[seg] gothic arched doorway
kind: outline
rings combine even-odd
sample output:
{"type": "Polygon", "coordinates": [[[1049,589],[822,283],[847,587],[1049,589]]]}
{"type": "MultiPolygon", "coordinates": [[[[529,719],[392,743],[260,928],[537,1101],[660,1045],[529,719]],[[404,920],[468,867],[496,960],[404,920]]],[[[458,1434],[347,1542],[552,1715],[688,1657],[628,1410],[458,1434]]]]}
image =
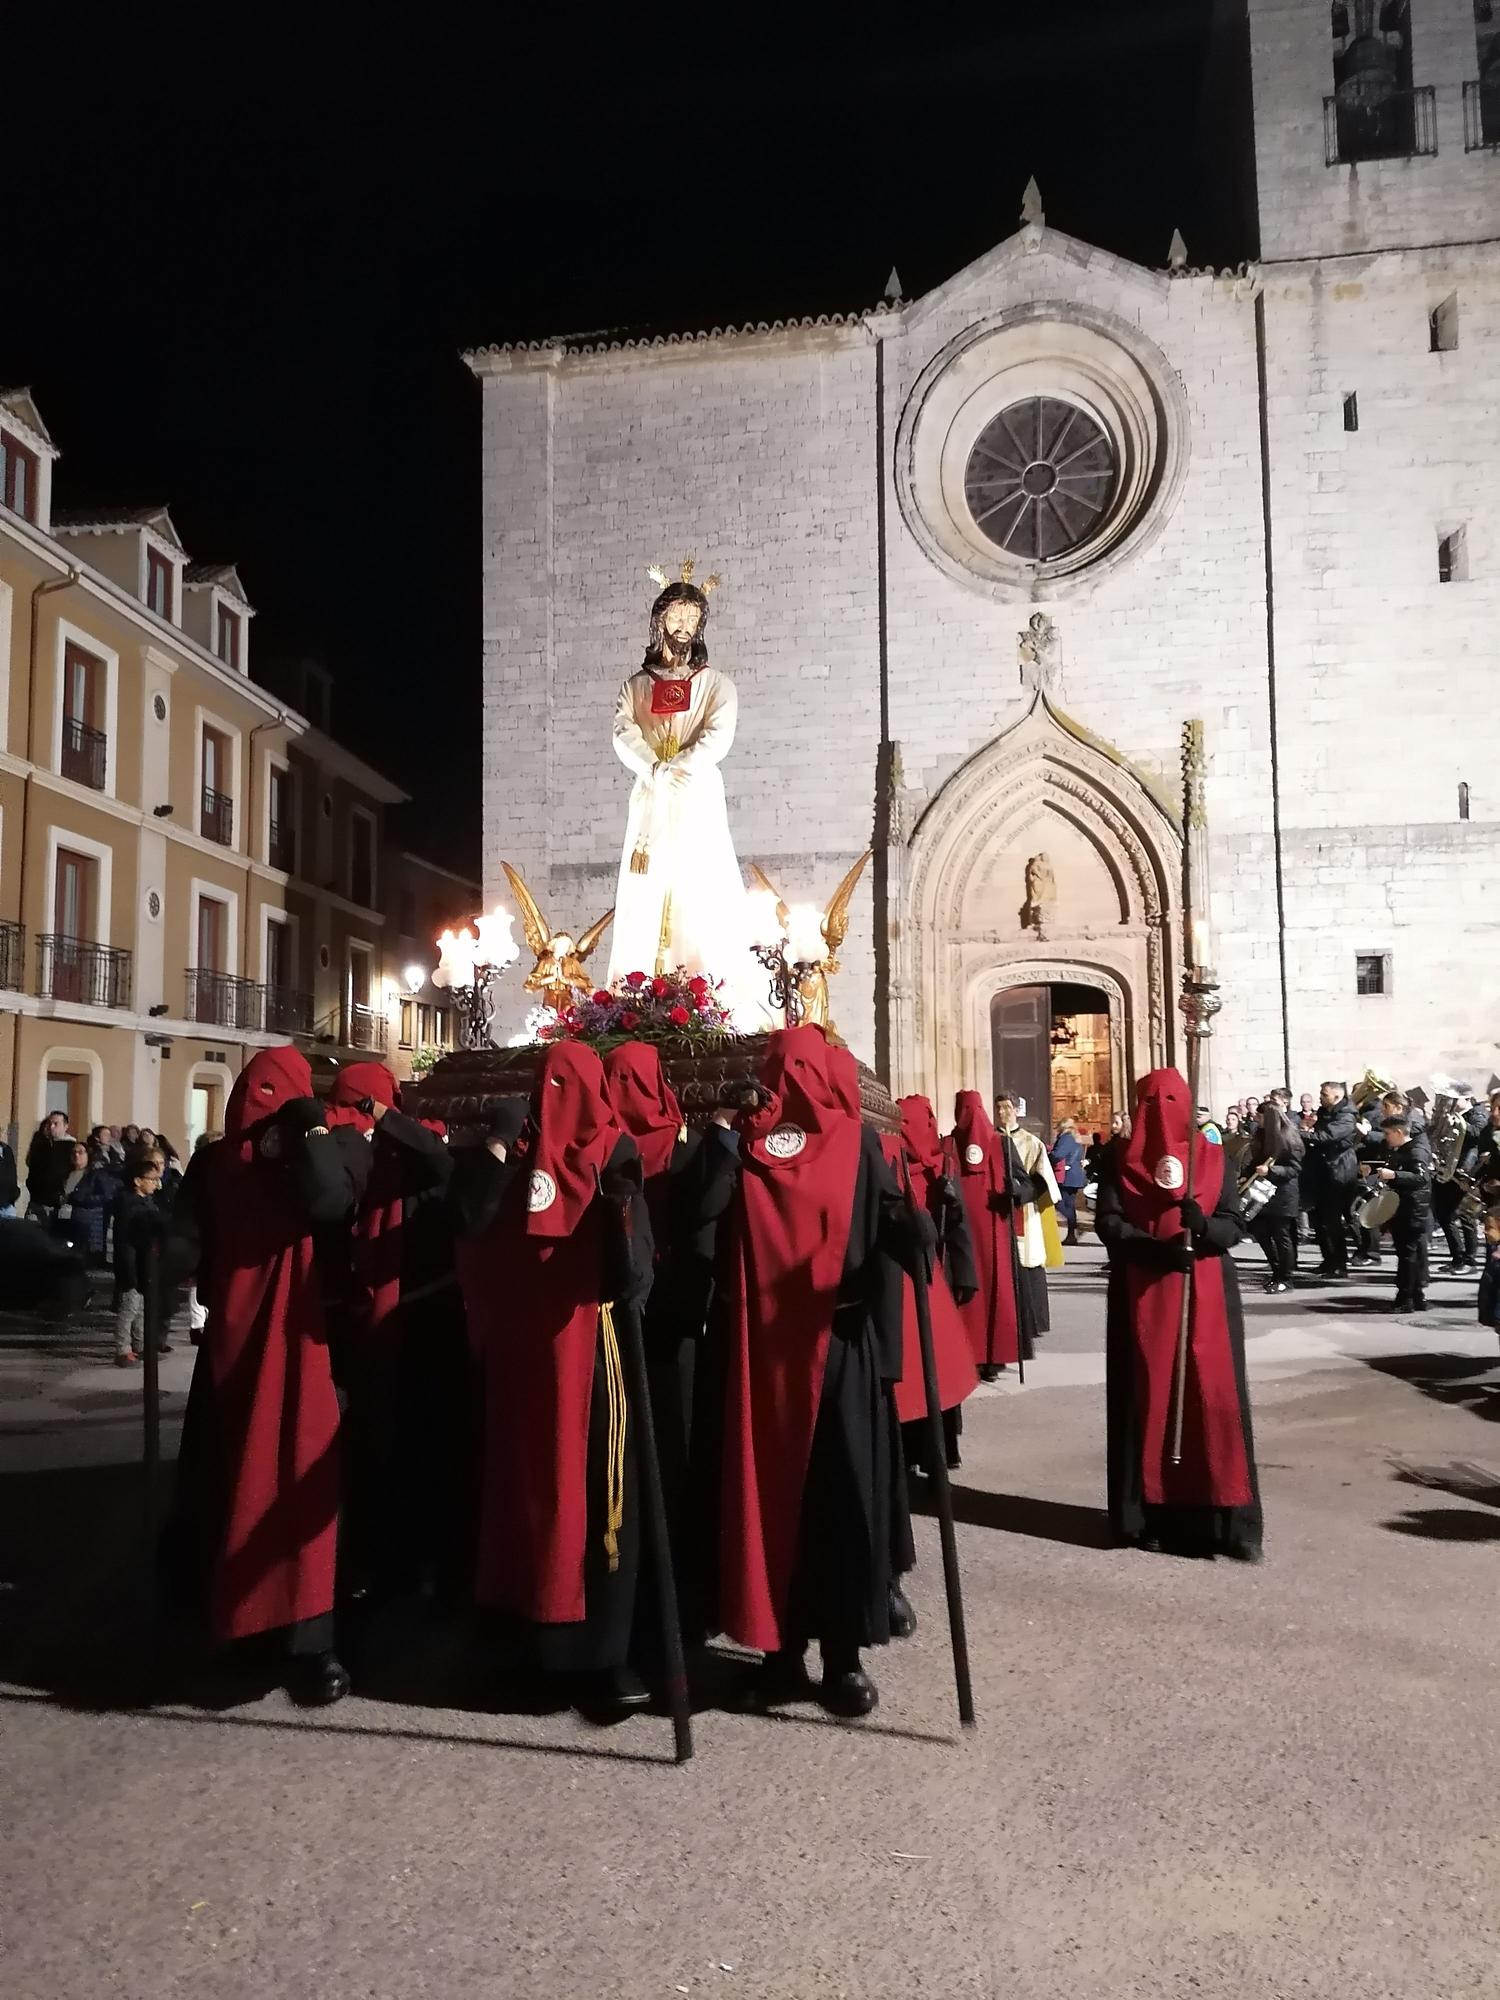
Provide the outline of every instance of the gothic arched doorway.
{"type": "Polygon", "coordinates": [[[1003,987],[990,999],[992,1072],[996,1090],[1002,1086],[1025,1099],[1024,1124],[1049,1140],[1064,1118],[1073,1118],[1081,1132],[1107,1131],[1111,1110],[1122,1108],[1117,1092],[1111,995],[1098,985],[1058,982],[1003,987]]]}
{"type": "MultiPolygon", "coordinates": [[[[1181,961],[1180,895],[1182,852],[1180,821],[1157,784],[1038,695],[1022,719],[970,759],[926,804],[893,869],[891,1067],[897,1090],[927,1093],[942,1115],[959,1087],[990,1091],[997,1082],[992,1009],[996,996],[1026,988],[1087,988],[1106,1002],[1111,1104],[1125,1106],[1133,1076],[1173,1059],[1177,1031],[1170,1004],[1181,961]]],[[[1088,1014],[1090,1041],[1096,1040],[1099,1008],[1074,1007],[1070,998],[1066,1016],[1088,1014]]],[[[1015,1020],[1021,1003],[1005,1002],[1015,1020]]]]}

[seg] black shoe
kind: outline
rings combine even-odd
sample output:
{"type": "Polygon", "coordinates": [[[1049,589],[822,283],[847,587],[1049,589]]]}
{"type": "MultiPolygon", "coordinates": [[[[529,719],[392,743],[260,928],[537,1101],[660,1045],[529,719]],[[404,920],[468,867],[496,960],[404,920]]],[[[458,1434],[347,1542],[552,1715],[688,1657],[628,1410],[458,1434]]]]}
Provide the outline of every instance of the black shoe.
{"type": "Polygon", "coordinates": [[[753,1700],[760,1706],[769,1707],[810,1699],[814,1691],[807,1672],[804,1649],[790,1648],[765,1655],[754,1675],[751,1691],[753,1700]]]}
{"type": "Polygon", "coordinates": [[[1351,1267],[1364,1268],[1378,1265],[1380,1261],[1378,1257],[1365,1253],[1356,1253],[1350,1260],[1351,1267]]]}
{"type": "Polygon", "coordinates": [[[913,1634],[917,1626],[917,1616],[913,1607],[897,1582],[891,1582],[888,1592],[888,1609],[891,1638],[907,1638],[913,1634]]]}
{"type": "Polygon", "coordinates": [[[1412,1303],[1410,1299],[1398,1295],[1393,1303],[1392,1310],[1396,1312],[1408,1312],[1412,1310],[1412,1303]]]}
{"type": "Polygon", "coordinates": [[[346,1668],[332,1652],[293,1659],[288,1679],[288,1691],[299,1706],[311,1707],[333,1705],[351,1692],[351,1678],[346,1668]]]}
{"type": "Polygon", "coordinates": [[[1426,1298],[1412,1300],[1410,1310],[1415,1313],[1423,1313],[1430,1309],[1426,1298]]]}
{"type": "Polygon", "coordinates": [[[1227,1558],[1246,1564],[1258,1564],[1264,1562],[1264,1552],[1262,1544],[1257,1543],[1237,1543],[1227,1546],[1223,1552],[1227,1558]]]}
{"type": "Polygon", "coordinates": [[[1004,1371],[1004,1364],[985,1363],[979,1366],[978,1373],[981,1380],[987,1382],[995,1382],[1004,1371]]]}
{"type": "Polygon", "coordinates": [[[1465,1276],[1476,1274],[1478,1267],[1475,1263],[1465,1260],[1452,1263],[1450,1267],[1450,1275],[1465,1276]]]}
{"type": "Polygon", "coordinates": [[[157,1355],[165,1355],[170,1354],[173,1350],[170,1344],[164,1342],[158,1344],[156,1349],[157,1355]]]}
{"type": "Polygon", "coordinates": [[[650,1705],[650,1690],[630,1666],[617,1666],[580,1675],[576,1689],[575,1707],[590,1720],[604,1721],[618,1720],[650,1705]]]}
{"type": "Polygon", "coordinates": [[[837,1656],[833,1662],[825,1658],[819,1694],[822,1705],[832,1713],[848,1719],[856,1719],[871,1714],[878,1704],[878,1690],[861,1665],[856,1651],[851,1660],[837,1656]]]}

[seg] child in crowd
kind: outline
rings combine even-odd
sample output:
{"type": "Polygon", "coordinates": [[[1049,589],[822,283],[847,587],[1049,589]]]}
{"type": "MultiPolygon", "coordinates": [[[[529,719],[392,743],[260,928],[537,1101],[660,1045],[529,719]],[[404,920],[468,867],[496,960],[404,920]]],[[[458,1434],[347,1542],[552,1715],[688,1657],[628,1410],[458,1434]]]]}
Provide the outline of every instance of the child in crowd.
{"type": "Polygon", "coordinates": [[[1491,1207],[1485,1212],[1484,1227],[1486,1255],[1481,1272],[1478,1294],[1478,1318],[1482,1324],[1500,1333],[1500,1207],[1491,1207]]]}
{"type": "MultiPolygon", "coordinates": [[[[115,1366],[128,1367],[141,1361],[146,1339],[144,1283],[145,1264],[165,1230],[166,1217],[158,1201],[165,1159],[158,1150],[139,1150],[127,1162],[124,1187],[115,1213],[114,1262],[118,1295],[115,1334],[115,1366]]],[[[165,1340],[158,1339],[158,1353],[170,1352],[165,1340]]]]}

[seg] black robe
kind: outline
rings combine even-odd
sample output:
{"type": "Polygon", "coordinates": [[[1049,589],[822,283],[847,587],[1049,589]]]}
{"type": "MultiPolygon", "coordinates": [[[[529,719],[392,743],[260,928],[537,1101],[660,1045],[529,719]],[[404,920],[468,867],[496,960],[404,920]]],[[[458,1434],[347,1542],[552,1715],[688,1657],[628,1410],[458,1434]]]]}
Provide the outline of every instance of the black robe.
{"type": "Polygon", "coordinates": [[[1101,1178],[1094,1225],[1109,1257],[1106,1351],[1107,1482],[1110,1522],[1117,1539],[1128,1544],[1154,1541],[1172,1553],[1205,1554],[1257,1551],[1262,1543],[1263,1523],[1247,1384],[1243,1318],[1231,1251],[1246,1233],[1232,1176],[1226,1172],[1218,1206],[1207,1222],[1196,1254],[1218,1256],[1222,1268],[1225,1311],[1253,1501],[1248,1507],[1149,1505],[1142,1493],[1141,1427],[1137,1405],[1136,1355],[1125,1270],[1133,1261],[1159,1267],[1165,1254],[1162,1243],[1126,1219],[1116,1178],[1101,1178]]]}
{"type": "MultiPolygon", "coordinates": [[[[980,1285],[971,1225],[963,1198],[953,1178],[945,1173],[931,1183],[927,1209],[939,1235],[935,1256],[951,1293],[973,1295],[980,1285]]],[[[928,1422],[925,1416],[900,1426],[905,1463],[913,1469],[926,1470],[928,1455],[928,1422]]],[[[956,1470],[961,1466],[959,1443],[963,1428],[962,1404],[941,1411],[947,1469],[956,1470]]]]}
{"type": "MultiPolygon", "coordinates": [[[[911,1260],[919,1248],[912,1218],[872,1129],[862,1129],[850,1230],[802,1497],[799,1534],[784,1630],[793,1648],[816,1637],[826,1652],[841,1654],[890,1639],[889,1594],[893,1578],[912,1566],[911,1530],[891,1386],[902,1378],[902,1259],[911,1260]]],[[[708,1361],[718,1391],[716,1407],[695,1432],[695,1489],[712,1508],[704,1565],[711,1570],[718,1547],[719,1496],[729,1325],[721,1282],[711,1310],[708,1361]]],[[[731,1230],[741,1225],[734,1200],[739,1160],[722,1148],[715,1175],[704,1177],[702,1227],[717,1222],[720,1271],[732,1250],[731,1230]]],[[[699,1584],[697,1602],[714,1603],[717,1590],[699,1584]]]]}
{"type": "MultiPolygon", "coordinates": [[[[578,1622],[542,1624],[511,1613],[485,1612],[482,1621],[517,1666],[549,1674],[588,1673],[621,1666],[632,1656],[641,1570],[642,1533],[638,1426],[627,1421],[624,1446],[623,1519],[617,1536],[616,1565],[612,1570],[604,1546],[608,1507],[609,1390],[602,1339],[596,1335],[586,1460],[587,1534],[584,1567],[584,1618],[578,1622]]],[[[599,1298],[614,1303],[617,1326],[627,1312],[643,1313],[652,1284],[653,1242],[635,1141],[621,1137],[604,1171],[595,1200],[604,1210],[599,1298]]],[[[503,1164],[480,1145],[456,1150],[449,1194],[456,1229],[461,1238],[482,1238],[495,1222],[507,1200],[524,1200],[529,1166],[513,1149],[503,1164]]],[[[480,1408],[488,1395],[503,1394],[504,1382],[483,1379],[497,1359],[479,1352],[480,1408]]],[[[559,1242],[553,1255],[569,1255],[569,1245],[559,1242]]],[[[486,1436],[480,1451],[492,1448],[486,1436]]]]}

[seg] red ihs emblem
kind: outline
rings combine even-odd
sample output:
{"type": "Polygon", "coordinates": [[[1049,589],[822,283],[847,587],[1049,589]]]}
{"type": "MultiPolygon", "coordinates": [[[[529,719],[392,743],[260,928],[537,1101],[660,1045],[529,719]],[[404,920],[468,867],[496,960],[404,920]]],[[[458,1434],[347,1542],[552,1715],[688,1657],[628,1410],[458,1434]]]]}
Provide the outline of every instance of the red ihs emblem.
{"type": "Polygon", "coordinates": [[[684,712],[690,707],[691,685],[690,680],[655,677],[652,686],[651,711],[653,715],[672,714],[684,712]]]}

